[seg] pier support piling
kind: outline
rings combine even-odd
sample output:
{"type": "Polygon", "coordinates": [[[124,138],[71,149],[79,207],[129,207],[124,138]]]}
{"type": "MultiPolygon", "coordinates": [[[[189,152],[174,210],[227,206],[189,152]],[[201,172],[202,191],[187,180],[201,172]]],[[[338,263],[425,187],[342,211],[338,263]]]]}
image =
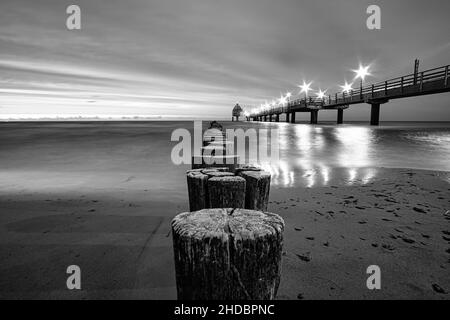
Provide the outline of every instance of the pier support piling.
{"type": "Polygon", "coordinates": [[[343,116],[344,110],[342,109],[338,109],[337,112],[337,124],[343,124],[343,116]]]}
{"type": "Polygon", "coordinates": [[[290,121],[290,116],[289,118],[290,113],[288,112],[286,112],[286,120],[285,120],[288,124],[290,121]]]}
{"type": "Polygon", "coordinates": [[[318,110],[313,110],[309,113],[311,113],[310,123],[313,124],[317,124],[318,122],[318,110]]]}
{"type": "Polygon", "coordinates": [[[276,114],[275,117],[275,122],[279,122],[279,114],[276,114]]]}
{"type": "Polygon", "coordinates": [[[372,104],[371,105],[371,116],[370,125],[379,125],[380,107],[380,103],[374,103],[372,104]]]}
{"type": "Polygon", "coordinates": [[[295,123],[296,121],[295,116],[295,112],[292,112],[291,115],[291,120],[290,118],[291,122],[291,123],[295,123]]]}

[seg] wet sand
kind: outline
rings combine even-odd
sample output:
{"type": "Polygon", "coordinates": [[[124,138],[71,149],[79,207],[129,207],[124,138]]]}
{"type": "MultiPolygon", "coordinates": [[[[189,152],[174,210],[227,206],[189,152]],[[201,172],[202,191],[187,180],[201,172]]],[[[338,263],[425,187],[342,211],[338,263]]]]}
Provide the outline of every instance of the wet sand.
{"type": "MultiPolygon", "coordinates": [[[[450,186],[447,173],[404,169],[382,169],[376,182],[355,186],[334,186],[315,188],[272,188],[269,210],[281,214],[286,223],[282,279],[278,299],[448,299],[450,288],[450,208],[450,186]],[[366,288],[366,267],[376,264],[381,268],[382,290],[372,292],[366,288]]],[[[172,299],[176,298],[170,227],[170,220],[177,213],[187,209],[186,199],[182,194],[168,198],[164,193],[149,195],[145,189],[137,190],[138,181],[129,180],[130,189],[61,193],[42,194],[24,191],[0,195],[0,257],[1,263],[0,298],[71,298],[172,299]],[[82,292],[65,290],[66,267],[73,263],[82,268],[82,292]]]]}
{"type": "Polygon", "coordinates": [[[436,172],[402,169],[383,169],[376,182],[358,186],[334,186],[319,188],[305,188],[273,190],[270,210],[278,212],[284,217],[286,224],[286,253],[283,266],[283,279],[280,290],[279,299],[448,299],[450,283],[450,186],[443,178],[448,174],[436,172]],[[369,265],[378,265],[381,270],[381,290],[368,290],[366,286],[366,270],[369,265]]]}

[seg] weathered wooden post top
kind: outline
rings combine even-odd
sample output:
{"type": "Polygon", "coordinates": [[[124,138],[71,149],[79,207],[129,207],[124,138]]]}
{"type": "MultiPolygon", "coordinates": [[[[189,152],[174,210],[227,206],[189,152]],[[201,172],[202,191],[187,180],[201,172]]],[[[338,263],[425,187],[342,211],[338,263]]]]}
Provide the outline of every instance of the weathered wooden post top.
{"type": "Polygon", "coordinates": [[[279,215],[271,213],[237,208],[217,208],[179,214],[172,220],[172,229],[174,248],[178,299],[185,300],[266,300],[275,298],[280,281],[284,223],[283,219],[279,215]]]}
{"type": "Polygon", "coordinates": [[[237,103],[233,109],[232,114],[232,120],[233,122],[236,117],[236,121],[239,121],[239,118],[242,114],[243,110],[239,104],[237,103]]]}

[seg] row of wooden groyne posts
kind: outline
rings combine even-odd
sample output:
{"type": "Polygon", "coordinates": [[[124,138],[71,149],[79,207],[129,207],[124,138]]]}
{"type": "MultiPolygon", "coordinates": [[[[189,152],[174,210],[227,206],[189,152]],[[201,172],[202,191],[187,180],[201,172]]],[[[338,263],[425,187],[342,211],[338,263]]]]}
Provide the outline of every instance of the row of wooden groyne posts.
{"type": "Polygon", "coordinates": [[[173,244],[175,263],[177,295],[180,300],[247,300],[274,299],[280,282],[284,221],[278,214],[267,212],[271,174],[255,166],[247,165],[240,166],[237,156],[225,154],[216,150],[225,150],[228,143],[222,131],[214,130],[204,134],[202,153],[202,159],[193,159],[192,169],[186,172],[190,211],[178,214],[172,221],[173,244]],[[234,159],[233,164],[222,164],[226,157],[234,159]]]}

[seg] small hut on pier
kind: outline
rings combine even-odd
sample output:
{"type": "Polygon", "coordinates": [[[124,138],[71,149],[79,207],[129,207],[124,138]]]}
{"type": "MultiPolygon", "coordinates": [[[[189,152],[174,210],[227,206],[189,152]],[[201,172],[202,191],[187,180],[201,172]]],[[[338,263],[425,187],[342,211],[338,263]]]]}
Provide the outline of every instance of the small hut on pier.
{"type": "Polygon", "coordinates": [[[232,113],[232,120],[233,122],[236,118],[236,121],[239,121],[239,118],[242,114],[243,110],[239,104],[237,103],[234,107],[232,113]]]}

